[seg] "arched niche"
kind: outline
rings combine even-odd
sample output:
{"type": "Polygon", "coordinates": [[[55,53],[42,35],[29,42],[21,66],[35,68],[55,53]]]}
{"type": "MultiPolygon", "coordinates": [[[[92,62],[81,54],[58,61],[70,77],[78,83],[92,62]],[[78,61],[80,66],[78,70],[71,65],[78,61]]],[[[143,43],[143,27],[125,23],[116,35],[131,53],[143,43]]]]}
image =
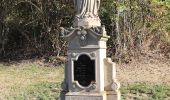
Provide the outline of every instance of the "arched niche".
{"type": "Polygon", "coordinates": [[[95,60],[91,60],[90,57],[84,54],[85,55],[80,55],[78,58],[78,60],[74,61],[74,81],[78,81],[79,84],[84,87],[88,87],[91,83],[95,81],[95,60]]]}

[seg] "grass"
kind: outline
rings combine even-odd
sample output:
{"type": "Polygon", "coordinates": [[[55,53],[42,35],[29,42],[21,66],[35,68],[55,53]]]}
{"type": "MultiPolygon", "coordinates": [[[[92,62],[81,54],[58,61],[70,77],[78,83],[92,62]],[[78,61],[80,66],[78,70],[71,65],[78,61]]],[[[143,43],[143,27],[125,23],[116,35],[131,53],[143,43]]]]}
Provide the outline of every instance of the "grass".
{"type": "Polygon", "coordinates": [[[63,73],[63,67],[45,67],[39,66],[36,64],[27,64],[11,65],[9,66],[0,64],[0,100],[31,100],[29,99],[38,100],[59,100],[60,86],[64,76],[63,73]]]}
{"type": "MultiPolygon", "coordinates": [[[[0,64],[0,100],[59,100],[60,90],[62,80],[63,82],[64,72],[63,67],[44,67],[37,64],[33,64],[28,63],[24,64],[18,64],[6,65],[0,64]]],[[[164,85],[157,85],[153,86],[145,83],[136,83],[125,86],[122,86],[121,88],[122,100],[170,100],[170,86],[164,85]]]]}
{"type": "Polygon", "coordinates": [[[170,86],[166,85],[157,85],[153,86],[145,83],[135,83],[137,84],[132,84],[125,87],[122,87],[121,90],[122,96],[122,100],[130,99],[135,100],[170,100],[170,86]]]}

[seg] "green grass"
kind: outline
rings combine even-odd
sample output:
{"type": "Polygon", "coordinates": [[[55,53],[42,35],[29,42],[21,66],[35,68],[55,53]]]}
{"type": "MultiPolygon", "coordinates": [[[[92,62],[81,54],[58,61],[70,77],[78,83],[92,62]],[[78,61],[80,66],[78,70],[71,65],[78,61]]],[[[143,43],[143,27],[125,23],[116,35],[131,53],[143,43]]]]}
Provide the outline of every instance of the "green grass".
{"type": "Polygon", "coordinates": [[[124,100],[128,99],[129,100],[129,99],[138,100],[170,100],[170,86],[166,85],[154,85],[156,86],[149,85],[145,83],[135,83],[137,84],[132,84],[125,87],[123,87],[121,88],[122,98],[124,100]]]}
{"type": "Polygon", "coordinates": [[[42,100],[59,100],[60,86],[64,76],[63,67],[43,67],[36,64],[22,64],[16,65],[18,64],[10,65],[4,65],[0,64],[0,100],[42,100]]]}
{"type": "Polygon", "coordinates": [[[27,99],[28,100],[32,99],[36,100],[34,99],[39,100],[59,100],[60,90],[60,83],[38,83],[40,84],[31,85],[26,88],[26,90],[25,90],[17,95],[18,96],[11,97],[17,100],[23,100],[27,99]]]}

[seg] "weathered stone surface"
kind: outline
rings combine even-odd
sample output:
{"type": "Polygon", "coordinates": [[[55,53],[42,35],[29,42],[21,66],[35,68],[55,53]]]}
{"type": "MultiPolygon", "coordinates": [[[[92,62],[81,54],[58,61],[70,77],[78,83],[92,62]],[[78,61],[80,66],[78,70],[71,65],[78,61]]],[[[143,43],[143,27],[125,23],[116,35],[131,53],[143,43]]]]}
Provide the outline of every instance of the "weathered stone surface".
{"type": "Polygon", "coordinates": [[[105,73],[104,71],[105,75],[104,74],[105,78],[105,91],[118,91],[120,87],[120,83],[117,81],[116,76],[116,64],[112,62],[111,58],[106,58],[104,59],[105,73]]]}
{"type": "Polygon", "coordinates": [[[76,14],[74,22],[74,27],[77,27],[82,26],[87,28],[101,26],[100,19],[99,20],[98,12],[100,4],[100,0],[74,0],[75,10],[76,8],[76,14]]]}
{"type": "Polygon", "coordinates": [[[68,93],[66,96],[66,100],[107,100],[106,97],[106,92],[102,92],[104,93],[68,93]]]}
{"type": "Polygon", "coordinates": [[[109,38],[110,37],[106,35],[105,27],[101,25],[100,20],[98,15],[98,11],[100,3],[100,0],[74,0],[74,2],[76,10],[76,14],[73,27],[66,29],[65,28],[61,28],[61,36],[65,38],[68,42],[68,58],[65,69],[65,80],[63,84],[63,89],[62,93],[66,96],[63,97],[61,94],[61,100],[120,100],[120,95],[119,90],[120,84],[117,82],[116,77],[116,68],[115,63],[112,62],[110,58],[106,58],[106,50],[107,48],[106,43],[109,38]]]}
{"type": "Polygon", "coordinates": [[[98,97],[99,96],[66,96],[66,100],[104,100],[102,96],[98,97]]]}
{"type": "Polygon", "coordinates": [[[106,96],[107,94],[107,100],[121,100],[121,95],[119,91],[115,92],[116,91],[107,91],[106,96]]]}
{"type": "Polygon", "coordinates": [[[101,26],[101,22],[99,18],[87,18],[89,17],[82,19],[75,18],[73,24],[74,27],[77,27],[82,26],[86,28],[97,27],[101,26]]]}

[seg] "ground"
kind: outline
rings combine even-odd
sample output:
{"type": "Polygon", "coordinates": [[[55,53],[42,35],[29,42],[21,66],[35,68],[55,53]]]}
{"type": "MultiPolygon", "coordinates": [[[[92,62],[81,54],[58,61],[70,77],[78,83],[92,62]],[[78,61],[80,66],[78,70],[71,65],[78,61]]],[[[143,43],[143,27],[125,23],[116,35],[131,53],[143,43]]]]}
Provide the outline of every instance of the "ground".
{"type": "MultiPolygon", "coordinates": [[[[37,60],[25,60],[14,62],[10,61],[7,63],[1,62],[0,65],[0,100],[26,100],[24,99],[33,100],[59,100],[59,96],[61,89],[61,85],[64,75],[64,69],[63,65],[61,66],[53,64],[54,65],[47,63],[42,62],[45,60],[35,59],[37,60]]],[[[121,84],[121,86],[122,100],[170,100],[170,60],[168,59],[161,58],[161,56],[157,57],[148,56],[146,57],[141,57],[138,59],[134,59],[131,63],[127,64],[117,64],[117,77],[121,84]]]]}
{"type": "Polygon", "coordinates": [[[154,85],[161,84],[165,84],[170,85],[170,59],[167,59],[161,56],[155,56],[151,55],[153,56],[141,57],[138,59],[134,59],[131,63],[127,64],[118,64],[117,67],[117,73],[118,79],[123,85],[135,83],[135,82],[146,83],[154,85]]]}
{"type": "Polygon", "coordinates": [[[13,63],[0,63],[0,100],[44,100],[54,100],[59,99],[60,87],[62,81],[64,76],[63,71],[64,68],[60,66],[56,67],[48,66],[42,66],[40,63],[32,61],[28,60],[30,61],[15,62],[13,63]]]}
{"type": "Polygon", "coordinates": [[[118,64],[117,67],[117,77],[120,82],[122,86],[121,91],[123,95],[122,97],[126,100],[170,100],[170,59],[166,58],[162,55],[158,54],[150,54],[152,55],[141,56],[137,59],[133,59],[133,60],[131,63],[127,64],[118,64]]]}

